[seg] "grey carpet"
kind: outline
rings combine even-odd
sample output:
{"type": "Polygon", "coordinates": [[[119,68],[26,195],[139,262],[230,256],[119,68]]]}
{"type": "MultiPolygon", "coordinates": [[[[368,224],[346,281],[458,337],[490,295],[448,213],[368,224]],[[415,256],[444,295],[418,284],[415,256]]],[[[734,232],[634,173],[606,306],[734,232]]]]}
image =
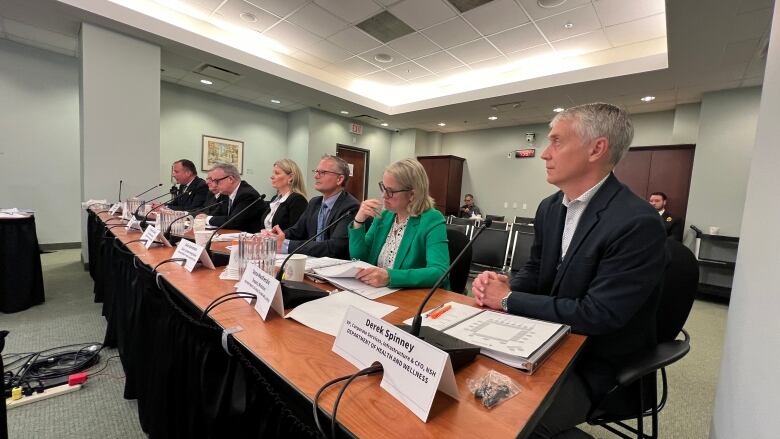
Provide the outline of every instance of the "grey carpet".
{"type": "MultiPolygon", "coordinates": [[[[5,353],[34,351],[74,343],[102,341],[105,330],[105,321],[101,314],[100,304],[93,303],[92,282],[80,263],[80,250],[62,250],[42,256],[46,297],[46,303],[16,314],[0,314],[0,328],[9,330],[5,353]]],[[[146,437],[140,429],[135,402],[122,399],[124,380],[120,362],[115,357],[101,374],[91,379],[82,390],[12,410],[8,412],[9,438],[57,439],[68,437],[95,438],[133,438],[146,437]]],[[[725,305],[697,300],[685,327],[691,335],[692,351],[682,360],[668,369],[670,392],[668,405],[660,414],[660,438],[708,438],[712,409],[720,363],[727,309],[725,305]]],[[[616,436],[599,427],[585,426],[581,428],[598,438],[610,439],[616,436]]],[[[106,359],[116,355],[116,350],[103,350],[100,368],[105,364],[106,359]]]]}

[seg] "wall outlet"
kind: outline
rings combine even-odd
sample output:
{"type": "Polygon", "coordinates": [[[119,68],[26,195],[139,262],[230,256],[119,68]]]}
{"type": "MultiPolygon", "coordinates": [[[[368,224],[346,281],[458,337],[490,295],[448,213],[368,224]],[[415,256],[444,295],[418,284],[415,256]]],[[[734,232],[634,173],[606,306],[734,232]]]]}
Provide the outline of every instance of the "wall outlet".
{"type": "Polygon", "coordinates": [[[522,204],[522,209],[526,210],[527,208],[527,204],[525,203],[522,204]]]}
{"type": "Polygon", "coordinates": [[[503,204],[503,206],[505,209],[508,208],[508,202],[505,201],[503,204]]]}

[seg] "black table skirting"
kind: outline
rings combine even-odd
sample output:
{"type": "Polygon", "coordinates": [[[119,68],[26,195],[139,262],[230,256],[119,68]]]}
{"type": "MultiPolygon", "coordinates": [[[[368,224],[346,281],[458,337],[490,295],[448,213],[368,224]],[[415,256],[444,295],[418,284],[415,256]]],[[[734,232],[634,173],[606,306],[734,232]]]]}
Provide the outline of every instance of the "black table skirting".
{"type": "Polygon", "coordinates": [[[15,313],[44,302],[45,298],[39,247],[36,230],[34,216],[28,218],[0,219],[0,313],[15,313]]]}
{"type": "Polygon", "coordinates": [[[95,282],[95,301],[103,301],[103,312],[108,322],[105,343],[117,347],[126,376],[124,398],[137,399],[141,427],[151,438],[298,437],[315,437],[310,400],[297,391],[230,336],[226,339],[230,355],[222,347],[222,331],[209,317],[200,322],[201,311],[162,277],[158,277],[151,268],[141,262],[122,244],[113,238],[106,226],[91,212],[89,223],[90,271],[95,282]]]}

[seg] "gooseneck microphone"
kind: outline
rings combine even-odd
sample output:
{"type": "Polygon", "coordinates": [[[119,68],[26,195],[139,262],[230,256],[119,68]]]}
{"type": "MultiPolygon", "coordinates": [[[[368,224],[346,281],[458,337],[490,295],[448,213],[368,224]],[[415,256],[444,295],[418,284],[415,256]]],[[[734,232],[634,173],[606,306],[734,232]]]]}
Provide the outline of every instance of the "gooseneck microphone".
{"type": "MultiPolygon", "coordinates": [[[[184,196],[192,194],[192,191],[187,191],[178,195],[163,203],[156,206],[149,210],[141,221],[141,227],[145,229],[148,222],[148,218],[150,214],[161,207],[168,206],[175,201],[184,196]]],[[[165,194],[161,196],[168,195],[169,194],[165,194]]]]}
{"type": "MultiPolygon", "coordinates": [[[[139,217],[139,212],[141,208],[142,207],[147,203],[154,201],[166,196],[171,195],[167,192],[163,194],[144,202],[139,204],[134,213],[134,215],[137,219],[141,219],[139,217]]],[[[142,218],[145,222],[146,218],[146,217],[142,218]]]]}
{"type": "Polygon", "coordinates": [[[119,185],[118,202],[120,202],[120,204],[122,200],[121,199],[122,190],[123,180],[121,179],[120,178],[119,185]]]}
{"type": "Polygon", "coordinates": [[[307,245],[326,232],[332,229],[344,219],[356,213],[354,209],[346,212],[326,226],[318,233],[306,240],[286,257],[281,265],[279,270],[276,275],[276,279],[280,282],[283,300],[283,304],[285,308],[291,308],[306,302],[324,297],[328,295],[328,293],[318,288],[310,286],[304,282],[293,281],[289,280],[283,280],[284,268],[291,256],[298,253],[307,245]]]}
{"type": "MultiPolygon", "coordinates": [[[[209,253],[212,242],[212,240],[217,233],[228,225],[232,223],[237,218],[256,204],[264,200],[267,194],[262,194],[248,205],[240,211],[226,220],[222,225],[215,229],[211,236],[210,236],[205,248],[205,249],[209,253]]],[[[226,200],[229,198],[227,196],[223,198],[226,200]]]]}
{"type": "MultiPolygon", "coordinates": [[[[221,199],[216,202],[206,206],[200,208],[188,213],[189,214],[193,214],[202,212],[207,210],[215,206],[222,204],[227,198],[221,198],[221,199]]],[[[170,242],[171,238],[171,230],[174,223],[187,217],[187,215],[182,215],[174,220],[168,226],[164,232],[164,235],[170,242]]]]}
{"type": "Polygon", "coordinates": [[[492,219],[487,219],[474,237],[467,243],[448,268],[434,284],[420,304],[411,326],[405,325],[399,325],[400,328],[448,353],[451,358],[452,365],[454,369],[464,366],[472,361],[480,351],[479,347],[460,340],[444,333],[429,327],[422,327],[422,314],[425,307],[432,296],[441,285],[466,252],[475,242],[484,230],[488,229],[492,223],[492,219]]]}
{"type": "Polygon", "coordinates": [[[156,184],[145,191],[141,192],[133,198],[137,198],[149,192],[155,188],[157,187],[161,187],[162,185],[162,183],[158,183],[160,184],[156,184]]]}

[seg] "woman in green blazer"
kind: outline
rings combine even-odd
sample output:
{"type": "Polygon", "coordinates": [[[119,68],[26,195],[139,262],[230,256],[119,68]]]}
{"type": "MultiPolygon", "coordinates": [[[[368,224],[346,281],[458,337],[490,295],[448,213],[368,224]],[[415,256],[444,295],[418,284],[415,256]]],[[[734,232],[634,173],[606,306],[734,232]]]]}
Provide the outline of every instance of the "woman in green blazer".
{"type": "MultiPolygon", "coordinates": [[[[368,199],[362,203],[349,230],[350,257],[378,266],[361,270],[356,277],[366,284],[377,287],[414,288],[431,287],[446,270],[450,262],[444,216],[436,209],[428,190],[428,178],[422,165],[415,160],[405,159],[394,163],[387,167],[380,184],[384,206],[382,211],[380,199],[368,199]],[[375,218],[367,231],[364,224],[369,217],[375,218]]],[[[446,282],[443,288],[449,288],[446,282]]]]}

